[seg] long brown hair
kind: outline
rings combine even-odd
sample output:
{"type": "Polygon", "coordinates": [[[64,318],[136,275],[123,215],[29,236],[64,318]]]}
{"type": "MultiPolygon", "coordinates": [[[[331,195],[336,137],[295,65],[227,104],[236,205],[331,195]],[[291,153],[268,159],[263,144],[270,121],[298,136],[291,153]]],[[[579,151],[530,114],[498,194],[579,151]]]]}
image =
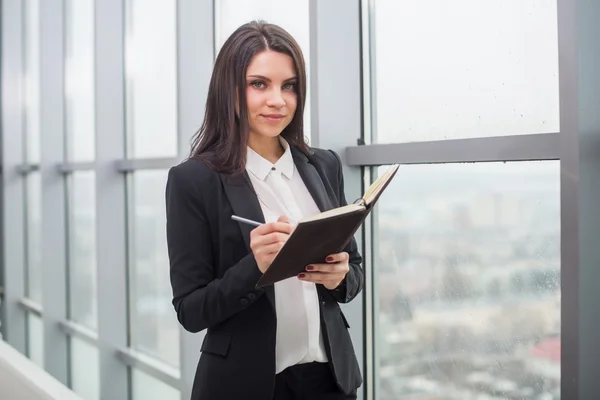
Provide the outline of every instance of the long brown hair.
{"type": "Polygon", "coordinates": [[[247,113],[246,90],[246,71],[253,57],[262,51],[270,50],[289,55],[293,60],[297,77],[296,91],[297,97],[297,106],[293,119],[281,134],[289,143],[308,155],[310,151],[304,139],[303,116],[305,103],[306,85],[305,63],[300,47],[291,35],[279,26],[261,21],[253,21],[239,27],[226,41],[217,56],[209,87],[203,124],[192,140],[191,158],[200,158],[215,171],[232,174],[243,172],[246,164],[246,150],[250,132],[247,113]],[[236,92],[238,93],[239,109],[239,119],[236,113],[236,92]]]}

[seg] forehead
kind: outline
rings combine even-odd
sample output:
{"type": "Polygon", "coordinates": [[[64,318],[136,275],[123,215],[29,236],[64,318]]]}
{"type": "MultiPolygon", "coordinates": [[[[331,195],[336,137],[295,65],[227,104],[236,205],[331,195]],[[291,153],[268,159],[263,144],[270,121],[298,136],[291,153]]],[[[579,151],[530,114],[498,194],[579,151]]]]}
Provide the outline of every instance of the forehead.
{"type": "Polygon", "coordinates": [[[291,57],[285,54],[269,50],[266,50],[255,55],[252,59],[247,69],[247,75],[260,75],[268,78],[272,80],[285,80],[295,76],[296,73],[293,61],[291,57]]]}

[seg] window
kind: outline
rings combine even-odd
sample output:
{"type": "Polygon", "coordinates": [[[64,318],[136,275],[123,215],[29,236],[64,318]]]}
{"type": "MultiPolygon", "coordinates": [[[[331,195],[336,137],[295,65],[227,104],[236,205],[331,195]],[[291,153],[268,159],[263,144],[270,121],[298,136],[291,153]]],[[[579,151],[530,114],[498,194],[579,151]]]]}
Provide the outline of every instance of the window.
{"type": "Polygon", "coordinates": [[[78,395],[87,400],[99,400],[99,353],[97,348],[84,341],[80,340],[75,337],[70,337],[70,359],[71,387],[78,395]]]}
{"type": "Polygon", "coordinates": [[[301,47],[306,64],[307,82],[307,91],[304,115],[304,134],[310,141],[310,127],[311,121],[310,104],[310,41],[309,4],[307,0],[292,1],[270,0],[251,0],[242,2],[235,0],[220,0],[215,3],[216,22],[215,36],[217,52],[229,36],[240,26],[253,20],[263,20],[280,26],[291,34],[301,47]]]}
{"type": "MultiPolygon", "coordinates": [[[[2,332],[4,331],[6,322],[5,323],[5,318],[3,314],[0,314],[0,340],[7,340],[2,332]]],[[[3,307],[3,305],[5,294],[4,284],[3,281],[0,285],[0,307],[3,307]]],[[[4,281],[4,279],[1,280],[4,281]]]]}
{"type": "Polygon", "coordinates": [[[24,27],[24,55],[23,88],[24,94],[25,156],[26,161],[30,163],[39,163],[41,154],[40,141],[41,130],[40,121],[40,105],[41,101],[40,94],[40,58],[41,54],[40,39],[40,7],[39,0],[25,0],[23,3],[24,19],[23,23],[24,27]]]}
{"type": "Polygon", "coordinates": [[[42,318],[29,312],[27,315],[27,355],[35,364],[44,369],[44,327],[42,318]]]}
{"type": "Polygon", "coordinates": [[[66,49],[65,64],[65,93],[67,148],[67,158],[71,161],[93,161],[95,157],[95,128],[94,51],[94,0],[67,0],[65,4],[66,49]]]}
{"type": "Polygon", "coordinates": [[[374,219],[375,256],[376,384],[376,397],[381,400],[413,395],[443,397],[447,399],[503,398],[556,398],[560,393],[560,247],[559,162],[523,162],[507,163],[424,165],[403,166],[380,200],[374,219]]]}
{"type": "Polygon", "coordinates": [[[402,142],[555,132],[559,131],[557,8],[556,2],[541,0],[519,0],[497,1],[460,0],[450,2],[443,0],[374,0],[373,33],[375,89],[373,98],[376,109],[373,119],[376,126],[375,142],[402,142]]]}
{"type": "Polygon", "coordinates": [[[175,366],[179,365],[179,326],[172,305],[172,292],[169,273],[169,261],[166,245],[166,215],[164,199],[167,171],[163,170],[146,170],[133,173],[130,177],[129,203],[130,207],[130,255],[131,321],[132,343],[133,347],[155,356],[175,366]]]}
{"type": "Polygon", "coordinates": [[[135,400],[158,399],[165,400],[181,400],[181,395],[178,390],[158,380],[147,374],[136,369],[132,369],[132,399],[135,400]]]}
{"type": "Polygon", "coordinates": [[[128,158],[172,157],[177,155],[177,66],[176,62],[177,38],[176,20],[177,2],[170,0],[126,0],[126,48],[125,59],[126,69],[127,149],[128,158]]]}
{"type": "Polygon", "coordinates": [[[69,178],[68,191],[69,195],[68,202],[69,217],[68,232],[69,266],[68,270],[69,280],[69,313],[70,319],[96,330],[97,324],[96,266],[96,239],[95,176],[93,171],[80,171],[72,174],[69,178]]]}
{"type": "Polygon", "coordinates": [[[41,187],[41,176],[39,170],[28,174],[25,179],[25,183],[26,213],[25,217],[26,223],[26,252],[25,256],[26,262],[26,295],[33,300],[42,305],[42,247],[41,214],[42,210],[41,187]]]}
{"type": "MultiPolygon", "coordinates": [[[[38,0],[27,0],[23,3],[24,45],[24,69],[23,73],[24,121],[25,134],[24,139],[24,156],[27,163],[36,164],[40,162],[41,153],[40,142],[40,45],[40,6],[38,0]]],[[[27,174],[25,185],[26,213],[24,217],[26,222],[26,295],[35,301],[41,304],[42,300],[41,234],[41,179],[39,171],[27,174]]]]}

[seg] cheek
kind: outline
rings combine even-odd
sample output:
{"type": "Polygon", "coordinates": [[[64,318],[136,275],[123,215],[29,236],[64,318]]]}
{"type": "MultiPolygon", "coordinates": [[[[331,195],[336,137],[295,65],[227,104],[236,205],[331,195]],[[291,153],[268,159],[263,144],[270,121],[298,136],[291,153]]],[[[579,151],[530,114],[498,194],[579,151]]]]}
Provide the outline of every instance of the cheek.
{"type": "Polygon", "coordinates": [[[249,117],[252,117],[256,112],[261,110],[260,109],[262,104],[262,100],[260,94],[255,91],[249,89],[246,93],[246,100],[248,112],[249,117]]]}

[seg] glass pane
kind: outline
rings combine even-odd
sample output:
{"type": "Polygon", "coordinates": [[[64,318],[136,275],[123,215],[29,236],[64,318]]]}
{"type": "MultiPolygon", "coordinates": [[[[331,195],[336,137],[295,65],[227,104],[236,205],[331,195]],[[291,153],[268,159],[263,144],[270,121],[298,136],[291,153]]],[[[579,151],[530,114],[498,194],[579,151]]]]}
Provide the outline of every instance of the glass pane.
{"type": "Polygon", "coordinates": [[[503,399],[553,399],[560,395],[560,213],[559,162],[504,163],[403,166],[380,200],[375,220],[376,313],[376,331],[377,398],[381,400],[417,396],[450,400],[503,399]]]}
{"type": "Polygon", "coordinates": [[[27,175],[26,180],[26,213],[25,217],[26,221],[26,253],[25,257],[27,261],[26,284],[26,293],[28,297],[41,304],[42,302],[42,283],[41,238],[42,234],[41,229],[41,211],[42,207],[41,200],[41,176],[38,170],[27,175]]]}
{"type": "Polygon", "coordinates": [[[143,372],[133,368],[132,373],[132,400],[160,399],[163,400],[181,400],[181,396],[180,391],[162,382],[143,372]]]}
{"type": "Polygon", "coordinates": [[[69,197],[69,232],[68,236],[69,244],[69,283],[70,319],[96,330],[97,322],[96,255],[95,176],[93,171],[74,172],[70,178],[69,197]]]}
{"type": "Polygon", "coordinates": [[[252,20],[263,20],[280,26],[291,34],[301,47],[306,64],[307,82],[307,90],[304,120],[304,133],[310,143],[310,127],[311,121],[310,104],[310,47],[309,0],[284,1],[280,0],[248,0],[243,2],[236,0],[220,0],[215,2],[216,18],[216,47],[218,51],[229,36],[240,26],[252,20]]]}
{"type": "MultiPolygon", "coordinates": [[[[0,314],[0,340],[5,340],[6,342],[6,337],[5,339],[2,332],[5,330],[4,323],[4,318],[2,314],[0,314]]],[[[3,309],[4,295],[2,294],[0,294],[0,309],[3,309]]],[[[0,286],[2,290],[0,291],[4,292],[4,289],[2,285],[0,285],[0,286]]]]}
{"type": "Polygon", "coordinates": [[[131,294],[131,321],[132,343],[135,348],[151,354],[175,366],[179,365],[179,344],[178,323],[171,303],[172,297],[169,273],[169,263],[166,245],[164,193],[167,175],[167,171],[161,170],[136,171],[132,176],[130,195],[130,213],[131,217],[130,235],[131,275],[130,280],[131,294]]]}
{"type": "Polygon", "coordinates": [[[70,342],[71,346],[70,353],[71,389],[85,400],[99,400],[99,353],[97,348],[83,341],[71,336],[70,342]]]}
{"type": "Polygon", "coordinates": [[[27,315],[27,355],[34,363],[44,369],[44,335],[43,320],[37,316],[29,312],[27,315]]]}
{"type": "Polygon", "coordinates": [[[134,158],[167,157],[177,155],[177,121],[176,30],[176,18],[177,2],[170,0],[128,0],[126,12],[127,31],[125,60],[126,64],[126,75],[128,150],[128,156],[134,158]]]}
{"type": "Polygon", "coordinates": [[[70,161],[92,161],[94,157],[95,146],[94,139],[95,126],[94,55],[94,0],[67,0],[65,4],[66,14],[66,38],[65,77],[66,126],[67,134],[67,156],[70,161]]]}
{"type": "Polygon", "coordinates": [[[40,160],[40,65],[40,56],[41,52],[40,43],[40,12],[39,0],[25,0],[23,4],[24,6],[24,65],[23,78],[25,126],[25,155],[28,162],[37,164],[40,160]]]}
{"type": "Polygon", "coordinates": [[[374,10],[374,41],[376,86],[375,90],[376,142],[404,142],[551,132],[559,132],[557,8],[556,1],[536,0],[512,0],[498,1],[458,0],[450,2],[443,0],[376,0],[374,10]]]}

